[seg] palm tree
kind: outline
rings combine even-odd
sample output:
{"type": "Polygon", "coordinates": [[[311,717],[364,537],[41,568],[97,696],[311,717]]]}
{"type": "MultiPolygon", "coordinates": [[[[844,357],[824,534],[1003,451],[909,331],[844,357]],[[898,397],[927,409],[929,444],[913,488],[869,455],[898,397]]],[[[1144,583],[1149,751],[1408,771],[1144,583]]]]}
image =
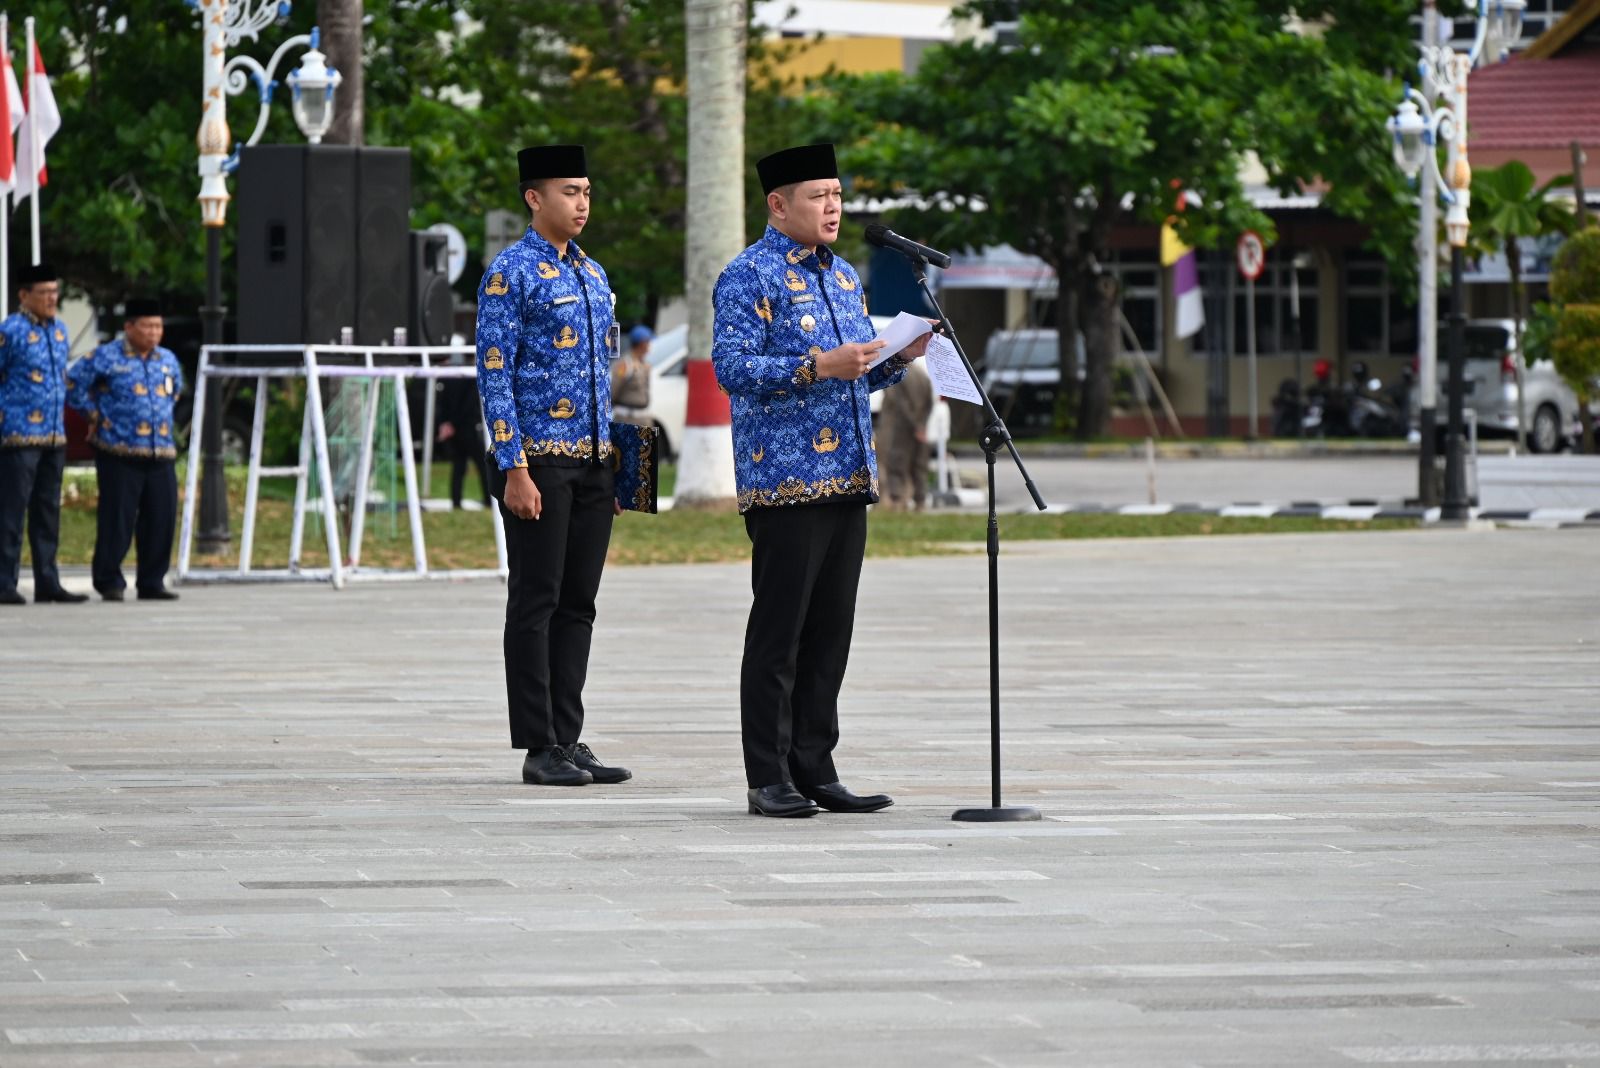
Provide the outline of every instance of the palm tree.
{"type": "Polygon", "coordinates": [[[1471,183],[1470,221],[1475,244],[1480,252],[1504,251],[1511,278],[1516,343],[1514,367],[1518,391],[1518,448],[1527,450],[1527,418],[1524,383],[1525,367],[1523,333],[1528,314],[1526,289],[1522,279],[1521,239],[1571,233],[1574,223],[1573,211],[1562,202],[1549,198],[1551,190],[1572,185],[1572,175],[1559,175],[1535,188],[1535,178],[1529,166],[1514,159],[1496,168],[1474,170],[1471,183]]]}

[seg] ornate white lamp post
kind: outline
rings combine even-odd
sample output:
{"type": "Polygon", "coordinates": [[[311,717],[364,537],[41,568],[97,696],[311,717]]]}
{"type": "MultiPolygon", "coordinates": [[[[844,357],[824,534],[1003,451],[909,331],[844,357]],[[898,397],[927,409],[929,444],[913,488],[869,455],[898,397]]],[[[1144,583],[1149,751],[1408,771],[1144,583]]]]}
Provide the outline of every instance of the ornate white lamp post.
{"type": "Polygon", "coordinates": [[[1462,382],[1465,340],[1463,254],[1468,235],[1471,172],[1466,147],[1467,82],[1471,71],[1479,62],[1492,61],[1519,38],[1526,0],[1479,0],[1474,43],[1466,55],[1438,42],[1438,18],[1434,0],[1425,0],[1423,54],[1418,66],[1419,88],[1407,87],[1405,97],[1388,123],[1397,164],[1409,179],[1421,179],[1419,334],[1419,368],[1421,459],[1419,494],[1424,506],[1435,504],[1433,479],[1437,392],[1437,199],[1442,197],[1447,207],[1445,226],[1452,253],[1452,302],[1449,401],[1443,519],[1465,520],[1470,514],[1465,485],[1462,382]],[[1448,146],[1447,164],[1441,170],[1437,151],[1441,141],[1448,146]]]}
{"type": "MultiPolygon", "coordinates": [[[[318,47],[319,32],[291,37],[280,45],[265,67],[245,54],[226,61],[226,52],[246,38],[255,41],[263,29],[287,18],[292,8],[288,0],[188,0],[202,15],[204,55],[201,120],[197,138],[201,184],[199,199],[206,236],[207,301],[201,312],[204,344],[221,343],[225,311],[221,297],[220,236],[230,198],[225,177],[237,166],[238,152],[227,154],[231,135],[226,116],[226,96],[241,95],[252,82],[259,91],[260,111],[247,145],[255,145],[265,129],[276,81],[273,76],[284,56],[295,46],[308,46],[298,70],[289,76],[296,122],[311,143],[318,144],[333,120],[335,92],[342,76],[328,68],[318,47]]],[[[219,385],[214,380],[208,387],[202,432],[199,541],[201,553],[222,551],[230,538],[221,450],[221,411],[219,385]]]]}

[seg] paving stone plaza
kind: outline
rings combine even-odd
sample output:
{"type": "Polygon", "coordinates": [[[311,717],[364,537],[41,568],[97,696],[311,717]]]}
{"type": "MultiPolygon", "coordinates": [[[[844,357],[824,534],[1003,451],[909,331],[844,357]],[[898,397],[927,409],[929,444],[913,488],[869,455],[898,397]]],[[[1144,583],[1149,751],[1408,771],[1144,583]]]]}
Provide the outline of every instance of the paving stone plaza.
{"type": "Polygon", "coordinates": [[[0,618],[0,1064],[6,1068],[445,1064],[1170,1066],[1416,1064],[1600,1064],[1600,543],[1593,530],[1433,531],[1007,545],[1002,566],[1007,799],[1041,808],[1037,824],[956,825],[951,810],[988,801],[985,569],[981,555],[866,562],[838,761],[849,785],[896,795],[884,813],[780,822],[745,815],[738,740],[737,667],[748,596],[748,565],[612,569],[603,586],[585,737],[604,760],[634,768],[632,783],[567,791],[523,786],[505,736],[498,582],[186,588],[176,605],[25,606],[0,618]]]}

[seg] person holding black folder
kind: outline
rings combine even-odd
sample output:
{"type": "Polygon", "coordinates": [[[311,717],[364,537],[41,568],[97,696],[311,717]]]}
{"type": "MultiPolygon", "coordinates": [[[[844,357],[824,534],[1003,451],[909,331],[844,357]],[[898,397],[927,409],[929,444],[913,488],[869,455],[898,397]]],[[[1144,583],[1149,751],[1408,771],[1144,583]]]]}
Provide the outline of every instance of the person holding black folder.
{"type": "Polygon", "coordinates": [[[612,293],[604,270],[575,243],[590,215],[591,187],[582,145],[525,147],[518,155],[521,194],[532,220],[521,240],[498,254],[480,284],[476,338],[478,384],[493,445],[490,476],[505,524],[509,571],[504,643],[511,744],[527,751],[521,777],[529,784],[569,786],[626,781],[631,772],[603,764],[580,738],[584,722],[582,698],[596,612],[595,603],[615,514],[621,513],[614,479],[609,367],[616,346],[612,293]]]}
{"type": "Polygon", "coordinates": [[[885,354],[870,320],[861,279],[852,266],[829,248],[838,236],[843,201],[833,144],[794,147],[765,157],[756,164],[769,211],[767,231],[723,270],[714,290],[713,370],[730,399],[738,504],[753,546],[753,601],[745,638],[740,687],[742,735],[750,814],[800,818],[820,811],[871,812],[893,804],[887,795],[858,796],[840,783],[831,756],[839,738],[838,697],[847,663],[866,534],[866,506],[880,497],[868,393],[894,384],[926,347],[928,334],[898,353],[885,354]]]}

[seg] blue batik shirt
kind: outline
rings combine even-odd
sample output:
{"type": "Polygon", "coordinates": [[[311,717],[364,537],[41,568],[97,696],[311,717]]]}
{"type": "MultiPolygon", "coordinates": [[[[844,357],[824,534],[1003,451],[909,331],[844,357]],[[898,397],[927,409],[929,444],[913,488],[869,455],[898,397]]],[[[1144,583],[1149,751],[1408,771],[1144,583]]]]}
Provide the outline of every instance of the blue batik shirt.
{"type": "Polygon", "coordinates": [[[68,334],[58,319],[43,322],[20,310],[0,322],[0,448],[62,447],[67,443],[64,423],[65,379],[69,356],[68,334]]]}
{"type": "Polygon", "coordinates": [[[572,466],[610,457],[610,360],[613,355],[613,296],[604,270],[572,241],[564,254],[530,226],[520,241],[499,253],[480,284],[476,335],[478,383],[497,464],[502,470],[533,465],[572,466]]]}
{"type": "Polygon", "coordinates": [[[822,245],[814,252],[769,225],[761,239],[742,252],[722,271],[714,291],[714,338],[712,357],[718,382],[730,398],[738,509],[744,512],[756,507],[858,499],[865,502],[878,500],[878,476],[868,394],[900,381],[908,363],[894,356],[855,381],[817,378],[816,357],[842,344],[870,342],[875,336],[860,278],[851,265],[822,245]]]}
{"type": "Polygon", "coordinates": [[[90,439],[98,450],[120,456],[148,459],[171,459],[176,457],[174,405],[186,387],[180,362],[170,350],[157,346],[145,355],[137,354],[123,337],[97,347],[92,353],[74,362],[68,370],[68,405],[84,414],[90,425],[90,439]]]}

